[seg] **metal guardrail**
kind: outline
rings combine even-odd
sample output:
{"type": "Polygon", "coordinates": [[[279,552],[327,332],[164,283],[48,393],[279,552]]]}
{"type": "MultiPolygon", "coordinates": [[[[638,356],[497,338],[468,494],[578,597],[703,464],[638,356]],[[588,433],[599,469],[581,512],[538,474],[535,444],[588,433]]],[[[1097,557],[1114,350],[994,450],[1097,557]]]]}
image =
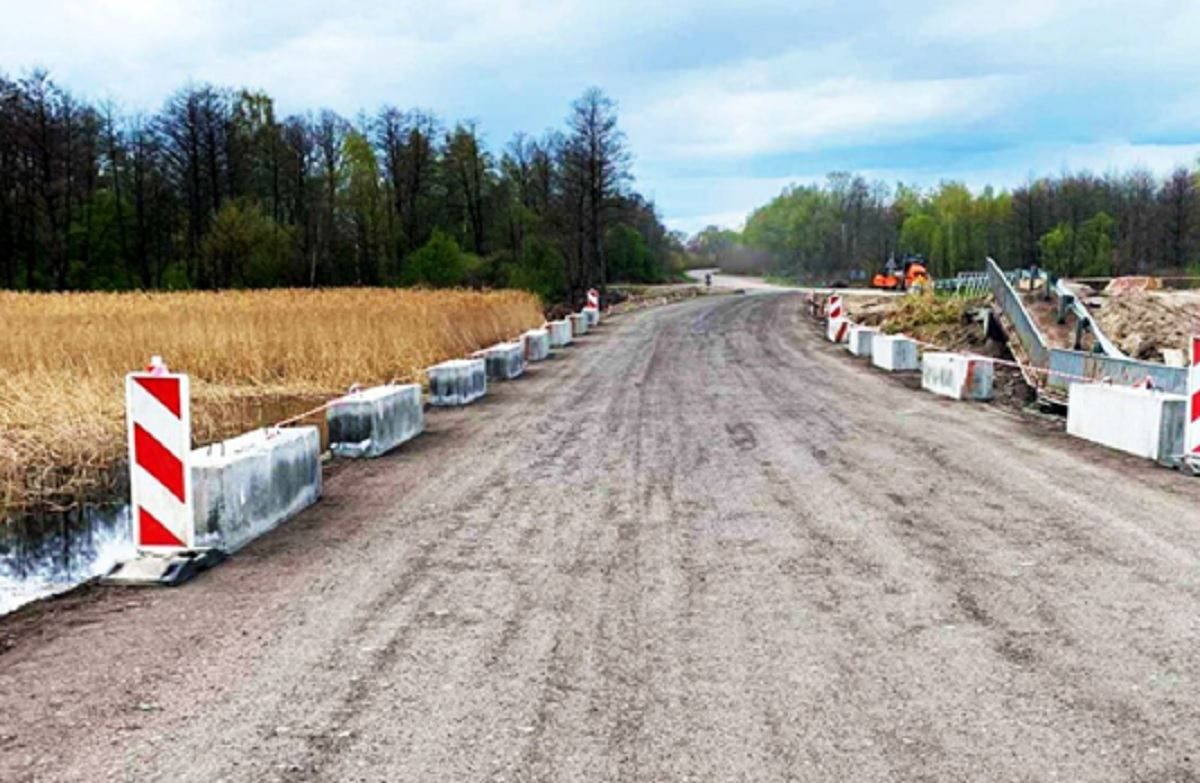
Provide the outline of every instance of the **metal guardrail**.
{"type": "Polygon", "coordinates": [[[1105,335],[1099,324],[1093,317],[1088,307],[1060,280],[1055,283],[1052,292],[1067,307],[1084,329],[1090,332],[1106,356],[1117,358],[1127,358],[1125,354],[1105,335]]]}
{"type": "Polygon", "coordinates": [[[936,292],[957,296],[968,297],[976,297],[983,296],[991,290],[987,272],[960,272],[956,277],[935,280],[934,287],[936,292]]]}
{"type": "MultiPolygon", "coordinates": [[[[1046,341],[1021,301],[1008,276],[1002,271],[994,260],[989,257],[987,261],[987,272],[993,295],[1004,319],[1017,335],[1024,361],[1037,367],[1045,369],[1049,367],[1049,349],[1046,341]]],[[[1027,379],[1036,386],[1036,379],[1030,377],[1030,373],[1026,373],[1027,379]]]]}
{"type": "Polygon", "coordinates": [[[1099,381],[1106,378],[1116,385],[1132,385],[1150,377],[1155,387],[1170,393],[1187,394],[1187,369],[1133,359],[1055,348],[1049,351],[1049,372],[1047,386],[1066,394],[1071,383],[1083,378],[1099,381]]]}

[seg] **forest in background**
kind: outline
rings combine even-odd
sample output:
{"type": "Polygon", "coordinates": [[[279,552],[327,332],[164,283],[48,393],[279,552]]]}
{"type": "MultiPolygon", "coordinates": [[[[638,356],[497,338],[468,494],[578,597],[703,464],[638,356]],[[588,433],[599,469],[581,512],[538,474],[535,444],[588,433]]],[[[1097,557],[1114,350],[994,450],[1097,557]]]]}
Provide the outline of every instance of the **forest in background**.
{"type": "Polygon", "coordinates": [[[935,277],[948,277],[961,271],[982,270],[985,257],[992,256],[1006,269],[1039,265],[1063,276],[1102,277],[1156,272],[1200,275],[1200,205],[1197,172],[1180,167],[1161,180],[1145,170],[1099,176],[1084,172],[1036,179],[1010,192],[987,187],[975,194],[962,183],[948,181],[932,189],[872,182],[851,173],[833,173],[821,184],[791,186],[767,204],[752,212],[740,233],[712,226],[693,237],[688,246],[700,262],[730,271],[775,273],[803,280],[845,278],[879,269],[888,258],[914,252],[925,256],[935,277]]]}
{"type": "Polygon", "coordinates": [[[570,107],[565,128],[534,137],[519,132],[499,153],[488,150],[477,122],[444,123],[431,112],[386,106],[351,120],[325,110],[278,118],[273,100],[266,93],[201,85],[182,88],[154,115],[125,115],[109,103],[95,104],[75,97],[41,71],[19,79],[0,77],[0,289],[39,290],[213,289],[294,286],[401,285],[515,287],[537,292],[546,301],[581,301],[587,288],[612,281],[657,282],[673,277],[683,265],[683,238],[666,231],[653,204],[631,188],[630,153],[619,127],[616,104],[598,89],[589,89],[570,107]]]}

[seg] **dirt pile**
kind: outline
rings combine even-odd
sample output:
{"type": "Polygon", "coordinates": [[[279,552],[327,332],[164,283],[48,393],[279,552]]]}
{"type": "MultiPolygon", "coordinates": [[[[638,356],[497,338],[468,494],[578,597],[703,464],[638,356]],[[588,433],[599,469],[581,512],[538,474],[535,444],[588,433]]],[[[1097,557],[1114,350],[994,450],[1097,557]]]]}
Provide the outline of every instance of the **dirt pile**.
{"type": "Polygon", "coordinates": [[[979,310],[989,307],[991,297],[973,298],[944,298],[931,295],[909,295],[897,297],[880,297],[875,299],[859,301],[848,297],[848,307],[852,320],[866,325],[880,327],[885,333],[903,333],[947,350],[968,351],[998,358],[1007,358],[1008,354],[1002,345],[988,340],[983,324],[976,316],[979,310]]]}
{"type": "Polygon", "coordinates": [[[1186,351],[1188,336],[1200,333],[1200,291],[1137,291],[1120,295],[1105,297],[1103,305],[1093,313],[1105,334],[1127,355],[1142,360],[1165,361],[1164,352],[1175,350],[1186,351]]]}

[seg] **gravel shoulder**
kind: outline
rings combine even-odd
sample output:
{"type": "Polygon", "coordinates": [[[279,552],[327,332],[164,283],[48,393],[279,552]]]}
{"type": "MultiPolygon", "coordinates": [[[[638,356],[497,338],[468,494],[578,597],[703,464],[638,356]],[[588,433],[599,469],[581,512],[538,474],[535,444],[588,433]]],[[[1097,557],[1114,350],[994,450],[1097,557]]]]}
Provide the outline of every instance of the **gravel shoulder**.
{"type": "Polygon", "coordinates": [[[188,586],[166,592],[90,588],[0,618],[0,780],[365,780],[1089,780],[1197,780],[1200,752],[1200,482],[1089,446],[1010,411],[934,398],[854,362],[807,323],[798,294],[705,298],[613,319],[575,348],[465,410],[430,412],[427,435],[382,460],[338,466],[328,478],[323,502],[188,586]]]}

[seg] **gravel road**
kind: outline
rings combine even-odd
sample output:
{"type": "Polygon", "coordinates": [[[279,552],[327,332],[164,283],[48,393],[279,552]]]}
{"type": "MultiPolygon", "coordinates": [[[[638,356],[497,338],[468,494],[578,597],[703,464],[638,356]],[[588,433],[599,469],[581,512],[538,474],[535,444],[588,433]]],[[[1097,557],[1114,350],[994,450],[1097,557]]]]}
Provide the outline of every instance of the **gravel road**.
{"type": "Polygon", "coordinates": [[[835,781],[960,780],[1186,781],[1200,773],[1200,482],[1082,444],[1040,421],[985,406],[942,401],[855,363],[803,319],[798,295],[706,298],[614,319],[573,349],[466,410],[431,412],[427,435],[385,459],[336,467],[321,504],[188,586],[172,591],[89,588],[0,620],[0,780],[345,781],[835,781]]]}

